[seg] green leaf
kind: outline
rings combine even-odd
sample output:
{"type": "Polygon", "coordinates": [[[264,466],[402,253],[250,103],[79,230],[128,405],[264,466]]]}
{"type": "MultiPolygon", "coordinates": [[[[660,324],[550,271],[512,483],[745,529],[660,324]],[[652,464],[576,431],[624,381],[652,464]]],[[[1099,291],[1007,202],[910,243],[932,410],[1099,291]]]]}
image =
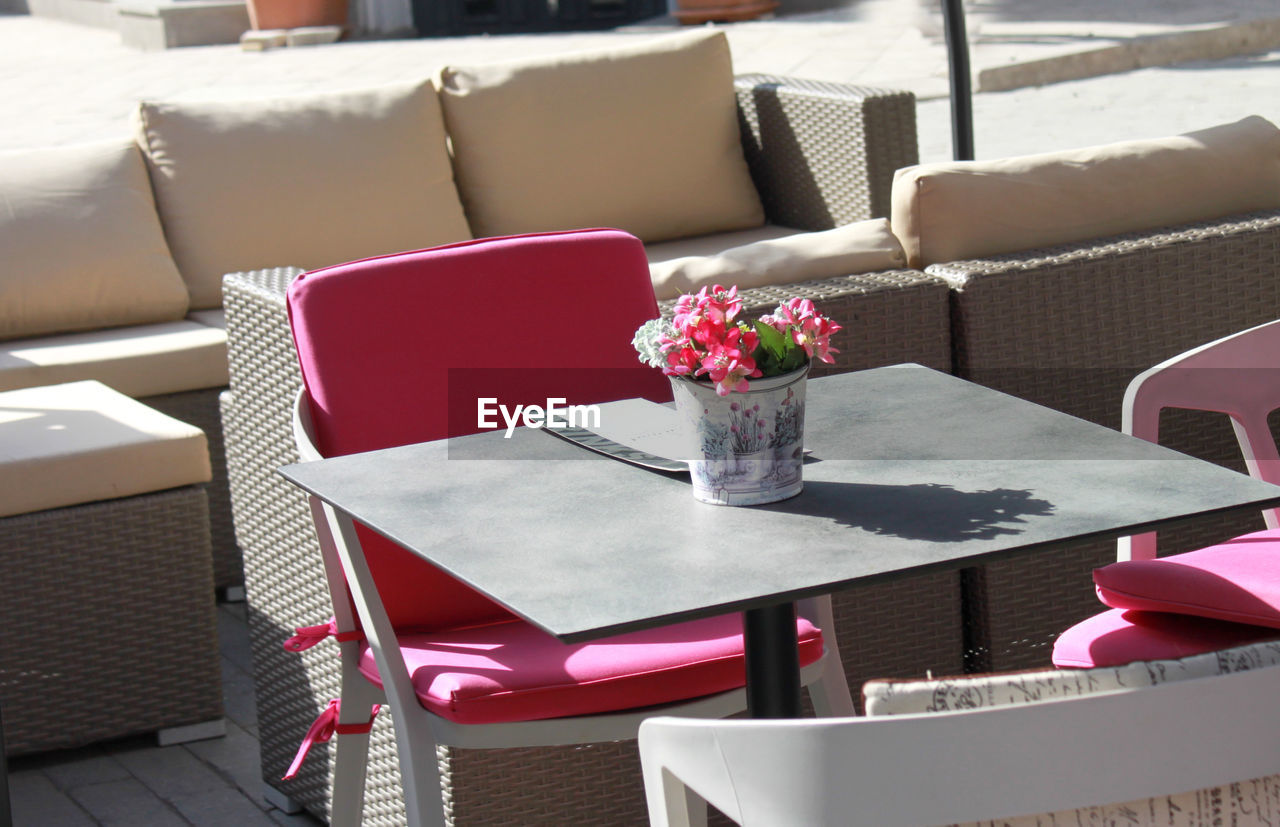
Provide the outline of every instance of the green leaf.
{"type": "Polygon", "coordinates": [[[781,360],[786,354],[788,340],[772,326],[760,321],[756,321],[754,327],[759,337],[760,343],[775,359],[781,360]]]}

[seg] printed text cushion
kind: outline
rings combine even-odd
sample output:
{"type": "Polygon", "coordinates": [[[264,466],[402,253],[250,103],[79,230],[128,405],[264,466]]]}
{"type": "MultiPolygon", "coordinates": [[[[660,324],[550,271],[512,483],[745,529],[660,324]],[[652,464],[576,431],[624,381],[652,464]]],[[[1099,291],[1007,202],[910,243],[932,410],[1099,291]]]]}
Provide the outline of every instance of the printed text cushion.
{"type": "MultiPolygon", "coordinates": [[[[548,397],[567,397],[569,404],[586,404],[644,395],[661,400],[670,398],[669,382],[660,372],[640,364],[630,341],[637,326],[658,315],[642,244],[620,231],[598,230],[472,241],[327,268],[302,275],[289,287],[288,309],[321,454],[333,456],[477,432],[476,396],[494,397],[506,404],[545,402],[548,397]],[[600,273],[610,273],[607,313],[580,312],[579,299],[599,290],[600,273]],[[546,325],[565,322],[567,312],[572,318],[571,335],[545,335],[546,325]],[[477,334],[494,337],[494,347],[476,346],[477,334]]],[[[357,525],[387,612],[396,628],[430,630],[511,618],[506,610],[393,543],[357,525]]]]}
{"type": "Polygon", "coordinates": [[[142,103],[137,112],[138,140],[147,157],[158,204],[175,260],[190,291],[193,309],[221,306],[221,276],[230,272],[282,266],[314,268],[370,256],[415,249],[471,238],[452,179],[438,99],[429,81],[365,90],[239,101],[142,103]]]}
{"type": "Polygon", "coordinates": [[[620,48],[478,66],[446,66],[441,73],[441,101],[453,149],[458,186],[476,237],[593,227],[619,227],[648,242],[760,225],[765,216],[744,160],[738,124],[729,47],[723,32],[688,32],[620,48]]]}
{"type": "Polygon", "coordinates": [[[1267,530],[1237,537],[1221,544],[1194,551],[1151,560],[1117,562],[1094,571],[1095,587],[1103,603],[1114,608],[1179,613],[1249,624],[1280,628],[1280,530],[1267,530]]]}
{"type": "MultiPolygon", "coordinates": [[[[515,621],[449,632],[402,635],[399,640],[416,693],[425,708],[458,723],[490,723],[583,715],[654,705],[731,690],[745,685],[741,614],[734,614],[615,636],[584,644],[566,645],[528,623],[515,621]]],[[[822,634],[804,619],[796,621],[802,667],[817,660],[822,651],[822,634]]],[[[375,660],[366,645],[361,661],[361,672],[380,684],[375,660]]]]}
{"type": "Polygon", "coordinates": [[[0,339],[4,339],[182,319],[187,307],[186,289],[165,243],[142,156],[131,141],[119,141],[0,154],[0,339]]]}
{"type": "MultiPolygon", "coordinates": [[[[1267,641],[1185,658],[1083,670],[1043,670],[909,681],[876,680],[865,685],[867,716],[936,712],[1032,703],[1075,697],[1119,689],[1129,689],[1280,665],[1280,642],[1267,641]]],[[[1280,776],[1270,776],[1215,788],[1051,814],[1026,815],[998,821],[1001,827],[1043,827],[1047,825],[1128,825],[1146,827],[1203,827],[1207,824],[1260,824],[1268,821],[1263,814],[1280,805],[1280,776]]],[[[957,827],[991,827],[988,822],[957,827]]],[[[1047,739],[1045,749],[1053,749],[1051,739],[1047,739]]]]}
{"type": "Polygon", "coordinates": [[[1280,129],[1261,117],[1255,117],[1175,137],[1118,143],[1075,150],[986,161],[937,163],[898,169],[892,188],[892,224],[913,267],[993,255],[1280,207],[1280,129]]]}
{"type": "Polygon", "coordinates": [[[1280,637],[1280,630],[1181,614],[1111,609],[1080,622],[1061,634],[1054,643],[1052,661],[1058,668],[1085,668],[1117,666],[1138,661],[1171,660],[1226,649],[1265,639],[1280,637]]]}
{"type": "Polygon", "coordinates": [[[685,257],[649,264],[656,297],[660,300],[676,298],[682,293],[695,293],[704,286],[735,285],[742,289],[833,278],[838,276],[904,268],[907,264],[902,248],[890,230],[888,221],[880,217],[823,231],[792,234],[779,238],[761,240],[723,250],[717,254],[685,257]]]}

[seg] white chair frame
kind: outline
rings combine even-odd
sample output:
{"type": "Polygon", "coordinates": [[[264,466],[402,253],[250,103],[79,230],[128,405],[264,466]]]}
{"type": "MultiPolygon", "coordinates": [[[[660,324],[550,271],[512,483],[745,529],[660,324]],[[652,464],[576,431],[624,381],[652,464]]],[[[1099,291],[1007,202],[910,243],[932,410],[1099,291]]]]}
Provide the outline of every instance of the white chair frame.
{"type": "Polygon", "coordinates": [[[1035,703],[960,711],[866,718],[772,721],[702,721],[659,717],[641,724],[639,744],[652,826],[685,827],[688,801],[706,801],[746,827],[851,827],[915,827],[1009,818],[1153,798],[1268,776],[1280,772],[1280,727],[1272,720],[1280,687],[1280,665],[1256,670],[1035,703]]]}
{"type": "MultiPolygon", "coordinates": [[[[1268,415],[1280,405],[1280,319],[1241,331],[1181,353],[1139,374],[1128,385],[1122,403],[1122,432],[1158,443],[1160,413],[1165,407],[1218,412],[1229,416],[1251,477],[1280,485],[1280,457],[1267,422],[1268,415]],[[1260,371],[1268,371],[1269,382],[1257,382],[1260,371]],[[1242,371],[1249,371],[1250,381],[1242,381],[1242,371]]],[[[1155,532],[1120,538],[1117,549],[1118,560],[1148,560],[1157,557],[1155,532]]],[[[1280,509],[1267,509],[1262,512],[1267,529],[1280,528],[1280,509]]]]}
{"type": "MultiPolygon", "coordinates": [[[[375,657],[386,693],[359,672],[360,642],[340,642],[341,672],[340,724],[365,724],[373,704],[388,702],[394,711],[395,734],[409,824],[442,826],[445,822],[436,747],[485,748],[534,747],[636,739],[641,722],[655,714],[721,718],[746,709],[745,691],[740,689],[669,705],[615,713],[498,724],[459,724],[427,711],[417,700],[396,636],[377,591],[351,519],[313,496],[309,500],[339,633],[362,629],[375,657]],[[355,605],[360,623],[351,615],[349,598],[355,605]],[[342,574],[349,571],[352,585],[342,574]]],[[[853,716],[854,709],[834,636],[834,619],[829,596],[800,600],[797,611],[824,631],[824,651],[821,658],[803,669],[801,678],[819,715],[853,716]]],[[[360,825],[368,754],[369,734],[338,734],[331,821],[335,826],[360,825]]],[[[322,459],[313,442],[313,429],[304,388],[295,399],[293,429],[302,461],[322,459]]],[[[686,816],[695,823],[705,822],[705,808],[694,805],[686,816]]]]}

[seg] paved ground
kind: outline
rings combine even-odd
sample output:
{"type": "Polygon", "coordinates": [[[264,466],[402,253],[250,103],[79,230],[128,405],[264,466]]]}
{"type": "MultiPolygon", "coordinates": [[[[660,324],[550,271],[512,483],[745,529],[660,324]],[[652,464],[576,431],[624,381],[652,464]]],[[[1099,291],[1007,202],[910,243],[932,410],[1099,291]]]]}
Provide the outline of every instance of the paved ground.
{"type": "MultiPolygon", "coordinates": [[[[1138,60],[1150,62],[1234,52],[1257,45],[1262,54],[1129,72],[1002,93],[978,94],[975,100],[975,145],[980,159],[1131,138],[1171,134],[1259,113],[1280,123],[1280,3],[1262,0],[970,0],[968,22],[975,79],[1000,71],[1006,81],[1024,82],[1122,68],[1138,60]]],[[[0,16],[0,149],[70,143],[128,132],[131,108],[140,98],[227,97],[366,85],[430,75],[444,63],[487,61],[638,39],[677,28],[663,18],[610,33],[518,35],[347,43],[248,53],[235,46],[211,46],[146,53],[124,48],[114,33],[28,16],[0,16]]],[[[921,160],[945,160],[951,157],[946,50],[941,34],[941,17],[931,0],[846,0],[844,5],[821,7],[840,0],[792,0],[798,11],[772,19],[726,26],[738,72],[765,72],[913,90],[919,98],[921,160]]]]}
{"type": "MultiPolygon", "coordinates": [[[[1258,114],[1280,123],[1280,4],[1266,0],[970,0],[968,20],[976,87],[985,89],[1106,72],[1104,76],[975,95],[975,149],[981,159],[1142,137],[1167,135],[1258,114]],[[1211,58],[1133,71],[1122,70],[1181,58],[1211,58]]],[[[142,54],[122,47],[114,33],[31,17],[0,15],[0,150],[77,142],[128,133],[130,108],[139,98],[224,97],[356,86],[429,75],[446,62],[477,62],[637,39],[676,27],[662,19],[616,32],[343,43],[256,53],[225,45],[142,54]]],[[[230,734],[224,739],[161,749],[143,739],[13,762],[11,783],[16,820],[19,825],[313,823],[269,808],[260,796],[254,703],[243,606],[224,605],[220,610],[230,734]]],[[[951,158],[945,48],[939,15],[928,0],[855,0],[830,8],[821,0],[784,0],[783,14],[772,20],[726,26],[738,72],[766,72],[905,89],[917,93],[921,160],[938,161],[951,158]]]]}

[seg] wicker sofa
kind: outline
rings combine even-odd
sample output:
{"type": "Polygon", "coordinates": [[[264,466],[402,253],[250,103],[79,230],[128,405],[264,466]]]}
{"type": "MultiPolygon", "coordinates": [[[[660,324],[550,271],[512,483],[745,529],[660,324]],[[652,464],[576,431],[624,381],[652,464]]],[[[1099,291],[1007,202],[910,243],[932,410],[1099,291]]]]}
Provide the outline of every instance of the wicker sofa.
{"type": "MultiPolygon", "coordinates": [[[[301,384],[284,306],[285,290],[300,266],[231,273],[223,281],[231,380],[222,400],[237,535],[244,554],[251,640],[254,654],[264,782],[273,801],[298,804],[325,818],[331,790],[331,751],[317,747],[293,781],[279,781],[309,723],[337,693],[337,660],[327,643],[297,655],[280,647],[297,627],[321,622],[331,611],[305,500],[276,474],[277,467],[297,460],[290,432],[291,402],[301,384]]],[[[751,177],[770,224],[816,233],[887,214],[893,170],[915,162],[914,99],[908,94],[760,76],[743,76],[734,81],[740,136],[751,177]]],[[[634,743],[528,750],[446,750],[440,756],[453,823],[643,823],[646,817],[634,743]]],[[[849,370],[909,360],[949,370],[948,291],[942,279],[900,267],[785,285],[765,285],[743,291],[752,309],[772,310],[780,298],[794,294],[809,296],[849,325],[839,342],[841,361],[830,370],[849,370]]],[[[842,645],[872,655],[849,666],[851,686],[874,675],[956,670],[962,666],[958,575],[944,574],[910,579],[846,595],[836,607],[842,645]],[[898,628],[888,608],[905,603],[925,606],[912,631],[898,628]]],[[[374,727],[365,809],[367,823],[397,823],[403,818],[392,727],[382,714],[374,727]]]]}

